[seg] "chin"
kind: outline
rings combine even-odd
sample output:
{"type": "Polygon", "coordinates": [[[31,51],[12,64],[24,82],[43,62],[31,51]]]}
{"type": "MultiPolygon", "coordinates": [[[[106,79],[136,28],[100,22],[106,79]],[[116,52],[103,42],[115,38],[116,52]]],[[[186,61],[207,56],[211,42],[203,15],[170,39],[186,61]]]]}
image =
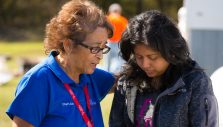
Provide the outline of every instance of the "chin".
{"type": "Polygon", "coordinates": [[[155,74],[148,74],[147,72],[147,76],[151,78],[159,77],[155,74]]]}
{"type": "Polygon", "coordinates": [[[149,74],[151,75],[147,74],[148,77],[153,78],[158,78],[162,76],[163,75],[153,74],[149,74]]]}
{"type": "Polygon", "coordinates": [[[151,78],[155,77],[154,76],[154,74],[148,73],[146,73],[147,76],[151,78]]]}
{"type": "Polygon", "coordinates": [[[151,71],[143,70],[146,74],[148,77],[152,78],[157,74],[153,72],[155,71],[151,71]]]}
{"type": "Polygon", "coordinates": [[[90,69],[86,71],[86,74],[92,74],[93,73],[95,69],[90,69]]]}

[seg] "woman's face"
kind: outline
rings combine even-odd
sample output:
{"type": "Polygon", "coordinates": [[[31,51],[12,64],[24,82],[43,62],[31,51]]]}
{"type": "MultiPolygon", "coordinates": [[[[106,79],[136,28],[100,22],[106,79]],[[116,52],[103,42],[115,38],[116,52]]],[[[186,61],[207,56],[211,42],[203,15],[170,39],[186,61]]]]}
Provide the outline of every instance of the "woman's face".
{"type": "Polygon", "coordinates": [[[108,34],[106,29],[101,27],[97,27],[93,33],[88,34],[83,42],[81,42],[83,45],[77,45],[77,47],[75,47],[69,57],[70,65],[71,65],[73,69],[71,70],[75,70],[75,73],[84,74],[82,73],[89,74],[93,73],[95,69],[97,64],[99,64],[100,61],[103,57],[102,51],[99,52],[95,54],[91,52],[89,48],[86,48],[86,46],[90,47],[98,47],[103,48],[107,45],[105,45],[108,38],[108,34]],[[83,46],[84,44],[85,46],[83,46]]]}
{"type": "Polygon", "coordinates": [[[169,63],[162,57],[160,53],[143,44],[139,44],[135,46],[134,51],[135,56],[136,60],[137,63],[140,68],[146,73],[148,77],[154,78],[159,77],[164,74],[164,73],[167,69],[169,65],[169,63]]]}

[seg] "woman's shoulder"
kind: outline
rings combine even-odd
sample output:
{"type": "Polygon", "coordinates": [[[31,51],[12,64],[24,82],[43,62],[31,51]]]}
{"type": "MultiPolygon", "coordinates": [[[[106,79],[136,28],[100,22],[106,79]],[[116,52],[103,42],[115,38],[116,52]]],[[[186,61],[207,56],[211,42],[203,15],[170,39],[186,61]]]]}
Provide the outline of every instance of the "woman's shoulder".
{"type": "Polygon", "coordinates": [[[91,75],[91,77],[96,78],[101,78],[102,79],[106,78],[107,80],[107,78],[114,79],[115,77],[112,73],[105,71],[101,69],[96,68],[95,70],[91,75]]]}
{"type": "Polygon", "coordinates": [[[99,74],[100,76],[100,74],[105,75],[112,75],[112,73],[106,71],[98,68],[96,68],[92,74],[95,75],[95,74],[99,74]]]}
{"type": "Polygon", "coordinates": [[[20,93],[23,89],[46,89],[47,85],[44,84],[47,84],[49,78],[47,77],[51,74],[48,72],[50,72],[48,68],[45,66],[36,65],[25,74],[23,76],[19,82],[16,90],[16,94],[20,93]]]}
{"type": "Polygon", "coordinates": [[[182,78],[183,78],[184,83],[189,87],[195,88],[202,87],[206,88],[211,85],[211,81],[209,77],[207,75],[204,70],[200,69],[192,69],[192,70],[184,74],[182,78]]]}
{"type": "Polygon", "coordinates": [[[197,80],[204,79],[208,78],[207,74],[205,73],[204,69],[202,69],[198,63],[196,61],[192,60],[191,59],[190,64],[191,65],[184,67],[183,71],[182,76],[184,80],[197,80]]]}
{"type": "Polygon", "coordinates": [[[193,69],[183,74],[183,78],[187,80],[197,80],[204,79],[208,78],[208,77],[204,70],[200,69],[193,69]]]}
{"type": "Polygon", "coordinates": [[[36,78],[44,77],[48,75],[49,75],[50,69],[45,65],[41,63],[39,64],[38,64],[32,68],[27,72],[25,73],[23,77],[38,77],[36,78]]]}

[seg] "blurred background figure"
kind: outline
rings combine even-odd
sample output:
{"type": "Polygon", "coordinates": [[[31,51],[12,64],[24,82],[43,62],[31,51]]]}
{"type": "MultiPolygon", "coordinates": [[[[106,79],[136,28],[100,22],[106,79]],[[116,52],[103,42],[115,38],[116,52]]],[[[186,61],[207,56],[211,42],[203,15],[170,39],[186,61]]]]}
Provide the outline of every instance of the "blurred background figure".
{"type": "Polygon", "coordinates": [[[212,85],[213,83],[213,89],[218,102],[219,114],[219,127],[223,127],[223,98],[222,100],[223,96],[223,91],[222,93],[223,85],[223,66],[219,68],[211,75],[212,85]]]}
{"type": "Polygon", "coordinates": [[[11,59],[10,56],[4,55],[0,55],[0,85],[3,85],[10,81],[13,77],[13,73],[9,71],[9,69],[6,63],[7,61],[11,59]]]}
{"type": "Polygon", "coordinates": [[[108,54],[105,60],[106,70],[113,73],[118,73],[120,71],[121,67],[124,62],[121,57],[120,58],[118,54],[119,52],[119,48],[118,44],[120,40],[121,36],[123,32],[126,28],[128,21],[123,15],[122,17],[122,8],[118,3],[114,3],[109,6],[108,15],[108,19],[109,21],[112,25],[114,30],[114,34],[113,35],[108,41],[108,46],[112,47],[111,48],[111,50],[108,54]]]}

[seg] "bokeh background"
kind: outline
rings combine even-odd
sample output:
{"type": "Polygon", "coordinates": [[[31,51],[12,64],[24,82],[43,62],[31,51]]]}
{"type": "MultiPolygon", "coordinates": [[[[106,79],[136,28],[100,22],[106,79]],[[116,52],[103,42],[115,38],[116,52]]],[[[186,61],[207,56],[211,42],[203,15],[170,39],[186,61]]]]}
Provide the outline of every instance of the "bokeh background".
{"type": "MultiPolygon", "coordinates": [[[[0,0],[0,39],[17,41],[20,40],[27,40],[27,39],[31,40],[35,39],[36,40],[42,40],[44,34],[45,24],[57,13],[61,6],[63,4],[69,0],[29,0],[31,1],[25,0],[0,0]]],[[[143,11],[150,9],[158,9],[164,12],[169,15],[175,19],[177,19],[177,13],[178,9],[182,6],[182,0],[92,0],[98,5],[106,12],[110,4],[116,2],[122,5],[123,9],[123,15],[129,18],[143,11]]]]}
{"type": "MultiPolygon", "coordinates": [[[[46,23],[55,15],[63,4],[69,0],[0,0],[0,79],[4,76],[2,83],[0,81],[0,127],[11,127],[11,122],[5,113],[7,108],[14,97],[16,86],[22,75],[25,71],[45,58],[46,56],[44,52],[43,45],[44,31],[46,23]]],[[[119,3],[122,7],[124,16],[128,19],[144,11],[152,9],[156,9],[173,18],[179,26],[183,35],[188,42],[193,58],[199,62],[208,74],[209,76],[223,64],[223,9],[221,6],[223,2],[222,0],[183,0],[109,0],[91,0],[94,2],[107,13],[108,7],[113,3],[119,3]]],[[[106,127],[108,126],[108,120],[113,94],[108,94],[101,104],[102,106],[104,122],[106,127]]],[[[222,87],[223,85],[222,81],[215,85],[215,89],[220,89],[220,83],[222,87]]],[[[221,100],[223,100],[223,95],[218,93],[218,96],[222,96],[221,100]]],[[[102,59],[101,65],[105,64],[102,59]]]]}
{"type": "MultiPolygon", "coordinates": [[[[4,65],[2,65],[3,71],[9,73],[11,80],[0,85],[0,127],[11,127],[11,122],[5,113],[7,108],[14,97],[16,86],[25,70],[24,69],[28,68],[33,65],[37,63],[46,57],[44,52],[43,45],[44,31],[46,23],[55,15],[63,4],[69,0],[67,0],[5,0],[0,0],[0,56],[4,58],[4,65]]],[[[123,11],[123,15],[129,19],[135,15],[143,11],[151,9],[156,9],[160,10],[170,16],[177,21],[177,13],[178,9],[182,6],[183,2],[182,0],[93,0],[99,7],[103,9],[106,14],[110,4],[115,3],[119,3],[122,7],[123,11]]],[[[108,122],[109,112],[111,105],[113,94],[109,94],[102,102],[102,107],[105,126],[108,126],[108,122]]],[[[103,64],[103,61],[100,63],[103,64]]]]}

